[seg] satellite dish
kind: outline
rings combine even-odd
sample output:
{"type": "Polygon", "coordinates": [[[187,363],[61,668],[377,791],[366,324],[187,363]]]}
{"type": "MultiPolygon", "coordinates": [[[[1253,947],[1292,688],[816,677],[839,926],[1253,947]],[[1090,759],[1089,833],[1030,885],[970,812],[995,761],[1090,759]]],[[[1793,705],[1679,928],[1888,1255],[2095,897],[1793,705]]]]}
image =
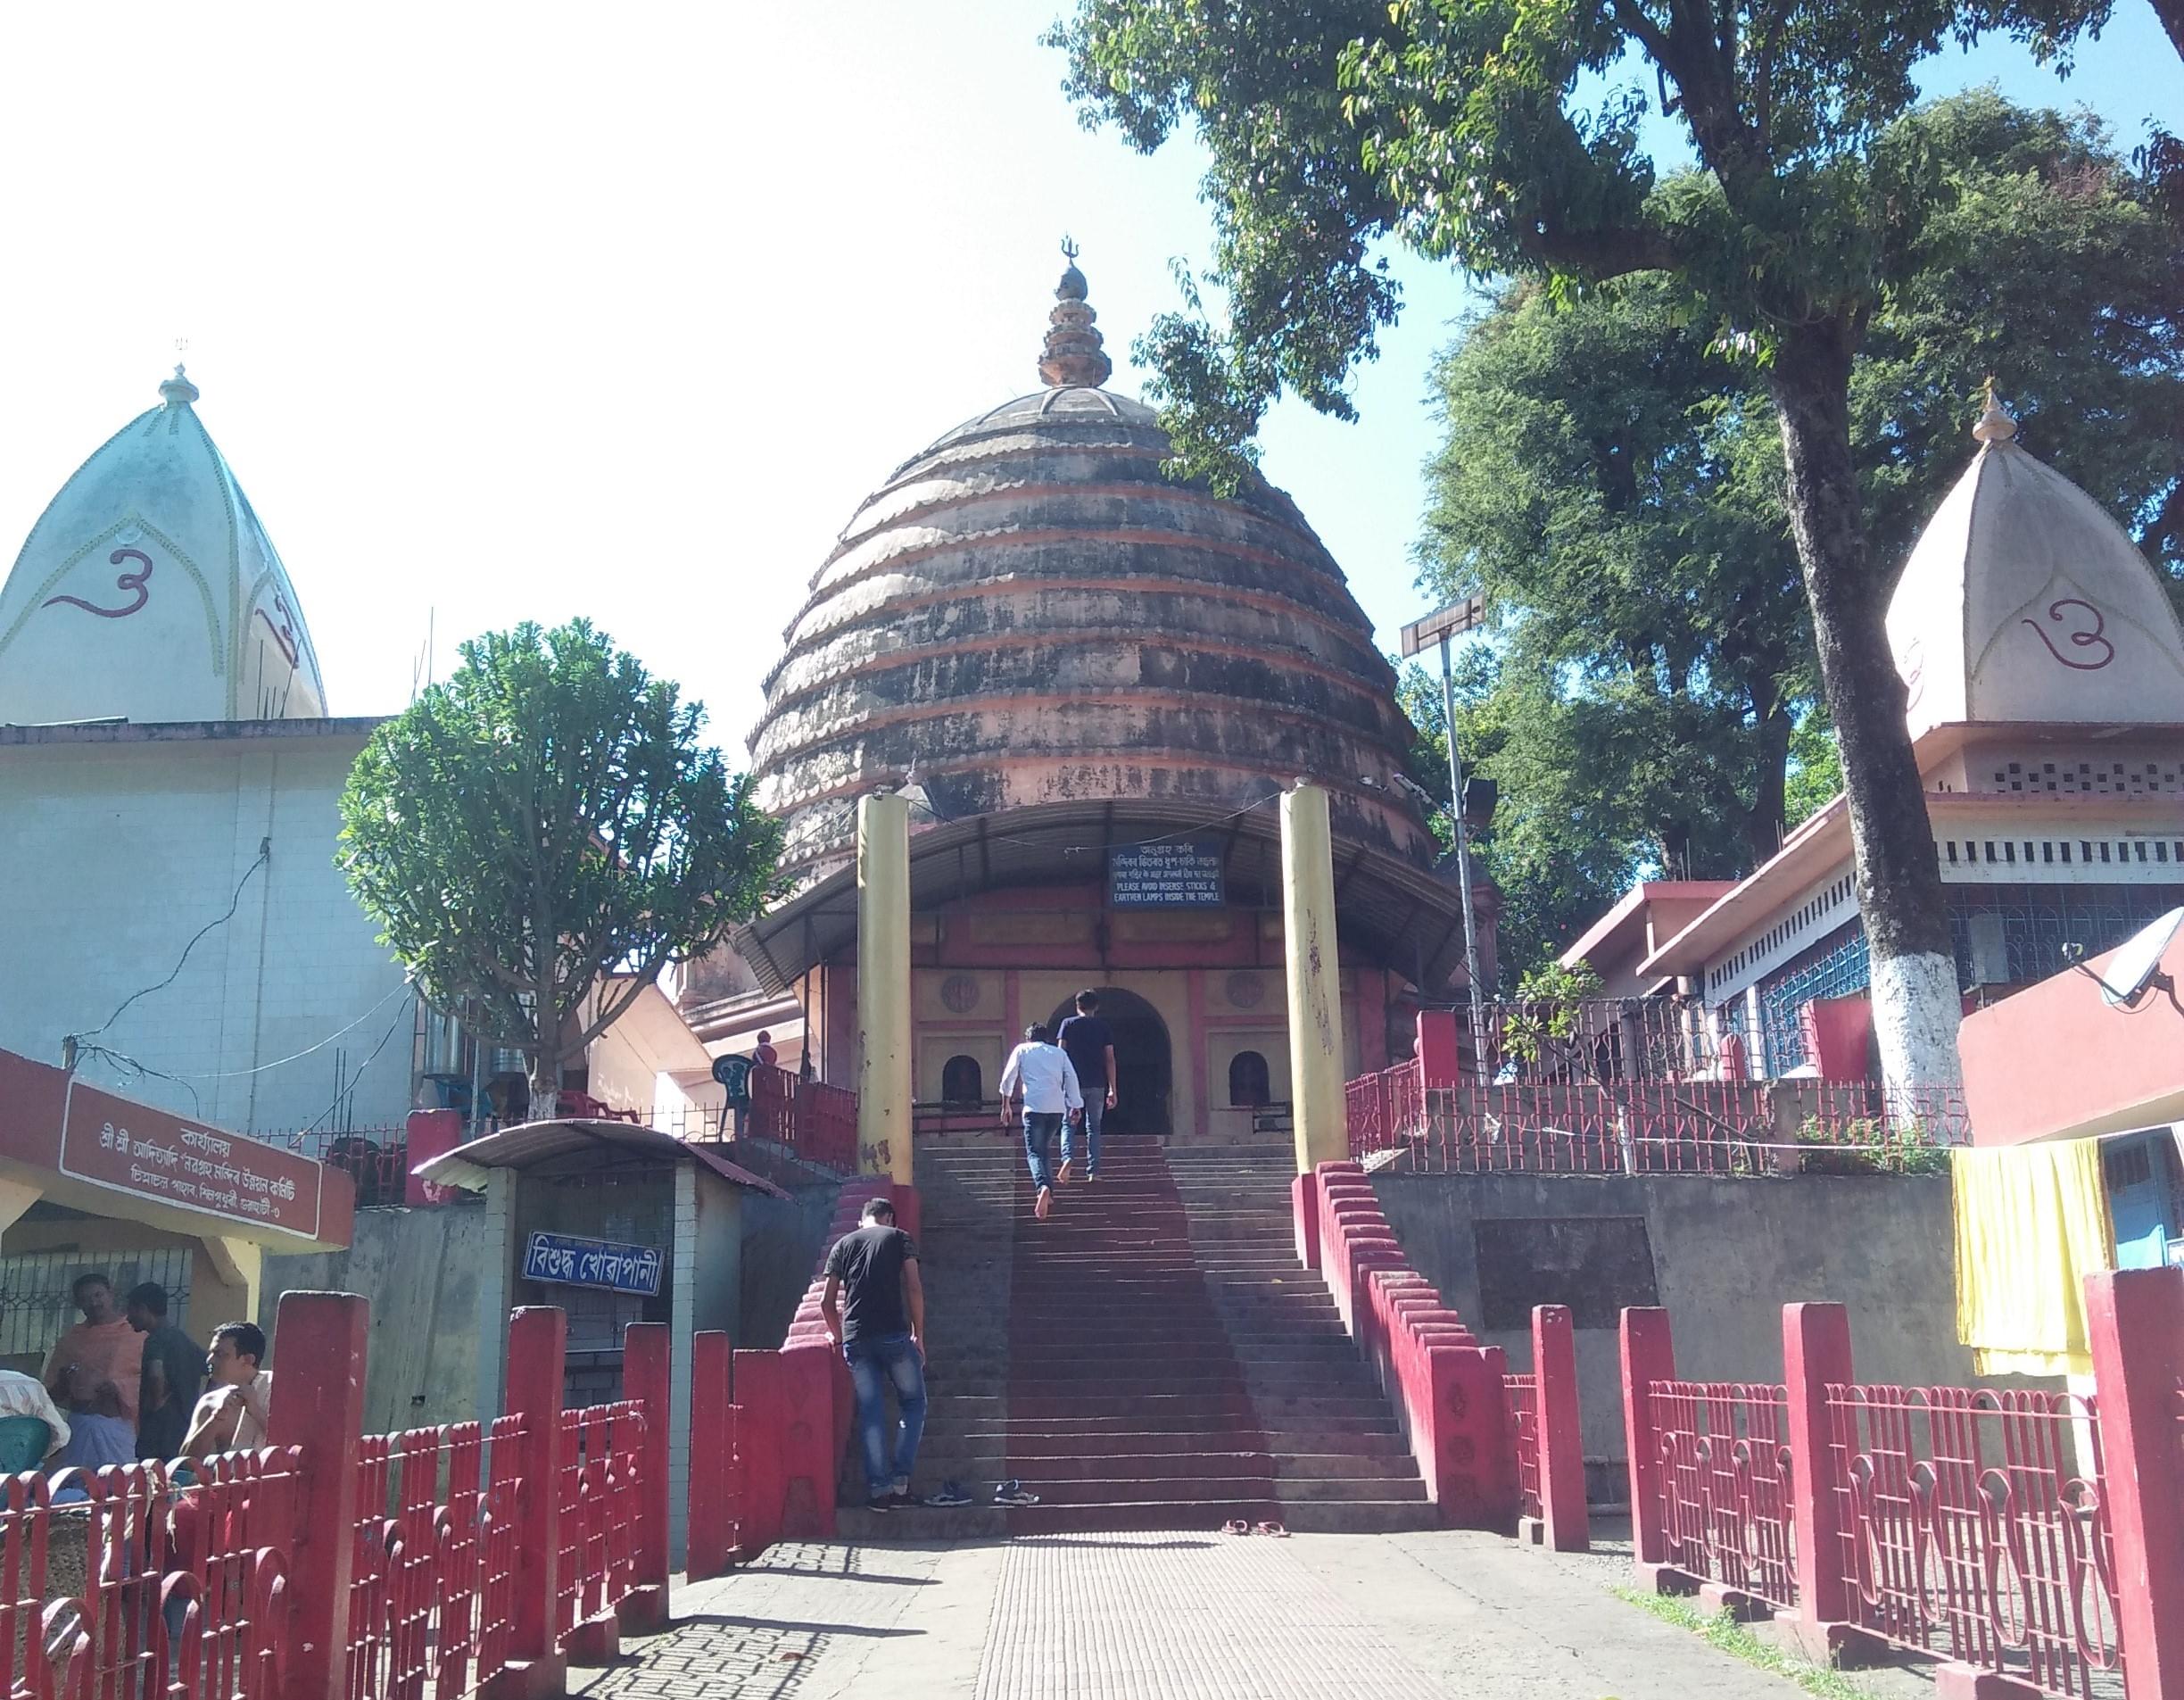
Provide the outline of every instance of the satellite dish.
{"type": "Polygon", "coordinates": [[[2102,1000],[2110,1008],[2128,1008],[2134,1005],[2158,976],[2161,961],[2184,924],[2184,908],[2176,908],[2135,934],[2115,952],[2100,978],[2102,1000]]]}

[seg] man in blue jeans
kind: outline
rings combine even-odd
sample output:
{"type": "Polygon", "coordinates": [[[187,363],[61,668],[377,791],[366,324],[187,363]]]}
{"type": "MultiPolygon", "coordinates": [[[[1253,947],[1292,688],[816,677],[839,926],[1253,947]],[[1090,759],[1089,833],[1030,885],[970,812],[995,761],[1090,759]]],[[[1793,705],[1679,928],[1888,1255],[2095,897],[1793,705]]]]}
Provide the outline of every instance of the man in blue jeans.
{"type": "Polygon", "coordinates": [[[869,1509],[885,1511],[919,1504],[909,1489],[928,1406],[923,1374],[923,1297],[914,1240],[895,1225],[894,1206],[887,1198],[874,1198],[864,1207],[859,1228],[837,1241],[827,1257],[822,1309],[831,1334],[840,1347],[852,1374],[864,1460],[869,1509]],[[901,1419],[890,1468],[888,1451],[885,1389],[893,1386],[901,1419]]]}
{"type": "MultiPolygon", "coordinates": [[[[1068,1057],[1078,1079],[1083,1099],[1081,1120],[1085,1161],[1085,1181],[1095,1182],[1099,1178],[1100,1138],[1104,1115],[1117,1103],[1117,1077],[1113,1031],[1097,1014],[1099,1000],[1095,990],[1080,991],[1074,1001],[1075,1014],[1062,1022],[1055,1041],[1068,1057]]],[[[1062,1132],[1062,1163],[1056,1177],[1060,1182],[1070,1181],[1073,1162],[1071,1130],[1066,1124],[1062,1132]]]]}
{"type": "Polygon", "coordinates": [[[1036,1194],[1035,1215],[1043,1222],[1050,1214],[1054,1177],[1050,1167],[1052,1141],[1067,1115],[1081,1112],[1084,1099],[1068,1056],[1054,1043],[1051,1031],[1043,1024],[1034,1024],[1025,1029],[1024,1040],[1007,1058],[999,1084],[1005,1127],[1010,1124],[1020,1101],[1026,1157],[1036,1194]]]}

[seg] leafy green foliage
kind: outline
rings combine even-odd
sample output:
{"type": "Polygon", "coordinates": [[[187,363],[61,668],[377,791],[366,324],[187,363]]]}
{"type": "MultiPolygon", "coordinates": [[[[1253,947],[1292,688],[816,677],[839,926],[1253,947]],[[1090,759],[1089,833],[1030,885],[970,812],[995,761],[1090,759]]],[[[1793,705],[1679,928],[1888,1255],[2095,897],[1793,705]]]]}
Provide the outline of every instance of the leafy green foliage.
{"type": "Polygon", "coordinates": [[[1602,982],[1588,965],[1568,968],[1556,962],[1545,962],[1524,973],[1518,988],[1518,1007],[1509,1013],[1503,1026],[1503,1048],[1510,1056],[1526,1063],[1536,1063],[1558,1046],[1577,1036],[1579,1016],[1578,1003],[1601,996],[1602,982]]]}
{"type": "Polygon", "coordinates": [[[1836,743],[1822,710],[1816,706],[1808,709],[1791,737],[1784,784],[1784,831],[1794,829],[1835,797],[1841,791],[1841,775],[1836,743]]]}
{"type": "Polygon", "coordinates": [[[699,744],[704,711],[582,619],[547,633],[533,623],[466,642],[458,670],[374,733],[354,766],[343,796],[339,866],[431,1005],[455,1014],[489,1042],[523,1049],[531,1057],[534,1100],[550,1103],[563,1055],[581,1054],[668,965],[699,953],[732,922],[748,918],[775,891],[780,826],[751,803],[749,775],[729,774],[718,750],[699,744]]]}
{"type": "MultiPolygon", "coordinates": [[[[1883,618],[1898,564],[1870,544],[1852,450],[1851,367],[1875,318],[1951,236],[1966,186],[1911,112],[1917,62],[1946,44],[2003,29],[2052,54],[2107,17],[2106,0],[1083,0],[1053,37],[1069,57],[1068,85],[1089,121],[1110,120],[1143,150],[1191,123],[1211,159],[1202,191],[1217,227],[1212,282],[1227,294],[1225,324],[1194,310],[1187,359],[1162,369],[1164,411],[1180,469],[1231,477],[1264,405],[1286,391],[1337,414],[1347,409],[1346,380],[1400,304],[1374,254],[1389,239],[1470,270],[1533,278],[1562,304],[1621,279],[1657,274],[1711,345],[1740,357],[1764,387],[1781,434],[1783,493],[1856,833],[1861,914],[1876,958],[1945,957],[1950,949],[1942,890],[1883,618]],[[1662,178],[1639,143],[1639,120],[1654,99],[1681,127],[1697,169],[1662,178]]],[[[1949,1019],[1940,990],[1878,1012],[1891,1032],[1949,1019]]],[[[1651,695],[1677,709],[1675,676],[1657,672],[1651,695]]],[[[1796,717],[1761,714],[1778,743],[1796,717]]],[[[1750,816],[1780,815],[1755,796],[1750,816]]]]}
{"type": "Polygon", "coordinates": [[[1864,311],[1928,210],[1918,156],[1878,158],[1880,137],[1914,103],[1913,65],[1944,43],[2004,28],[2053,50],[2107,14],[2106,0],[1567,0],[1516,7],[1502,0],[1336,0],[1212,5],[1203,0],[1081,0],[1047,38],[1068,57],[1066,87],[1089,125],[1111,121],[1133,148],[1150,153],[1187,124],[1211,155],[1202,194],[1216,221],[1212,280],[1226,297],[1218,322],[1193,293],[1138,348],[1159,365],[1180,459],[1192,473],[1233,472],[1266,402],[1284,392],[1347,418],[1347,377],[1401,307],[1377,245],[1391,238],[1474,272],[1551,278],[1563,299],[1604,279],[1654,269],[1692,286],[1699,322],[1729,327],[1763,355],[1779,328],[1825,313],[1864,311]],[[1634,85],[1634,72],[1658,85],[1664,108],[1684,118],[1705,172],[1660,180],[1638,144],[1638,121],[1655,103],[1634,85]],[[1579,87],[1605,90],[1590,107],[1576,99],[1579,87]]]}
{"type": "Polygon", "coordinates": [[[1798,1129],[1793,1141],[1801,1148],[1800,1166],[1805,1173],[1926,1175],[1947,1174],[1951,1167],[1948,1148],[1933,1143],[1915,1122],[1899,1124],[1882,1119],[1857,1118],[1841,1124],[1808,1120],[1798,1129]]]}
{"type": "MultiPolygon", "coordinates": [[[[1475,707],[1507,734],[1490,751],[1468,743],[1535,843],[1530,856],[1489,858],[1518,916],[1543,909],[1568,916],[1563,929],[1510,940],[1544,956],[1620,893],[1620,882],[1535,896],[1508,883],[1545,876],[1560,888],[1587,865],[1606,883],[1643,871],[1717,878],[1745,873],[1841,786],[1790,531],[1775,410],[1757,374],[1717,352],[1673,280],[1648,273],[1559,304],[1543,285],[1518,282],[1466,327],[1435,373],[1446,438],[1431,468],[1422,576],[1444,600],[1483,592],[1493,611],[1505,711],[1475,707]]],[[[2024,112],[1985,90],[1934,104],[1902,122],[1899,138],[1955,185],[1952,209],[1927,235],[1917,268],[1885,298],[1851,376],[1851,445],[1874,548],[1899,563],[1973,450],[1965,430],[1987,367],[2010,374],[2028,444],[2101,497],[2172,575],[2184,569],[2175,535],[2184,452],[2184,328],[2179,321],[2180,233],[2090,120],[2024,112]],[[2055,276],[2053,253],[2073,256],[2069,277],[2055,276]]]]}

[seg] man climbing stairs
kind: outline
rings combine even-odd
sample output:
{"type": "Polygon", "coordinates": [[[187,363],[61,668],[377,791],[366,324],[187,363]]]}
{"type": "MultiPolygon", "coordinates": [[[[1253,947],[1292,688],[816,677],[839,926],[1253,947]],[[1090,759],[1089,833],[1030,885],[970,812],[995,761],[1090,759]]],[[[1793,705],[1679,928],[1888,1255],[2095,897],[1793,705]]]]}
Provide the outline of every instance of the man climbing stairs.
{"type": "Polygon", "coordinates": [[[1295,1265],[1288,1201],[1289,1153],[1253,1148],[1165,1153],[1156,1139],[1113,1135],[1104,1141],[1102,1179],[1059,1188],[1051,1219],[1038,1222],[1017,1142],[996,1135],[921,1140],[922,1259],[928,1298],[931,1410],[917,1485],[929,1491],[953,1479],[974,1497],[963,1511],[844,1512],[844,1534],[902,1538],[1135,1529],[1217,1529],[1232,1522],[1356,1531],[1433,1527],[1436,1519],[1387,1403],[1339,1323],[1323,1282],[1295,1265]],[[997,1481],[1017,1479],[1038,1503],[1005,1511],[989,1503],[997,1481]]]}

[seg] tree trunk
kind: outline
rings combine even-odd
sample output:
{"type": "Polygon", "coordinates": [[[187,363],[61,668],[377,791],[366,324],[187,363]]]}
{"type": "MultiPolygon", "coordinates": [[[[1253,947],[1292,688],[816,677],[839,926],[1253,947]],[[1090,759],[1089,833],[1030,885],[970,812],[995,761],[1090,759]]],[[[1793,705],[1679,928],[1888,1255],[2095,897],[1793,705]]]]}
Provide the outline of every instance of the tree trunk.
{"type": "Polygon", "coordinates": [[[2180,56],[2184,56],[2184,0],[2153,0],[2154,10],[2180,56]]]}
{"type": "Polygon", "coordinates": [[[550,1119],[557,1114],[561,1070],[560,1053],[558,1037],[550,1036],[547,1025],[542,1023],[539,1031],[539,1041],[530,1057],[528,1075],[532,1120],[550,1119]]]}
{"type": "Polygon", "coordinates": [[[1855,337],[1849,326],[1837,319],[1788,330],[1781,341],[1768,383],[1781,419],[1787,473],[1787,505],[1810,605],[1824,689],[1839,741],[1855,853],[1857,897],[1871,954],[1873,1006],[1885,1085],[1893,1096],[1907,1088],[1957,1086],[1962,1079],[1956,1039],[1962,1008],[1941,883],[1923,792],[1906,724],[1907,696],[1884,634],[1887,593],[1893,576],[1870,560],[1863,534],[1848,427],[1847,388],[1855,337]]]}
{"type": "Polygon", "coordinates": [[[1776,853],[1783,842],[1786,803],[1786,767],[1794,723],[1789,712],[1777,702],[1759,716],[1754,797],[1744,825],[1750,867],[1756,867],[1776,853]]]}

